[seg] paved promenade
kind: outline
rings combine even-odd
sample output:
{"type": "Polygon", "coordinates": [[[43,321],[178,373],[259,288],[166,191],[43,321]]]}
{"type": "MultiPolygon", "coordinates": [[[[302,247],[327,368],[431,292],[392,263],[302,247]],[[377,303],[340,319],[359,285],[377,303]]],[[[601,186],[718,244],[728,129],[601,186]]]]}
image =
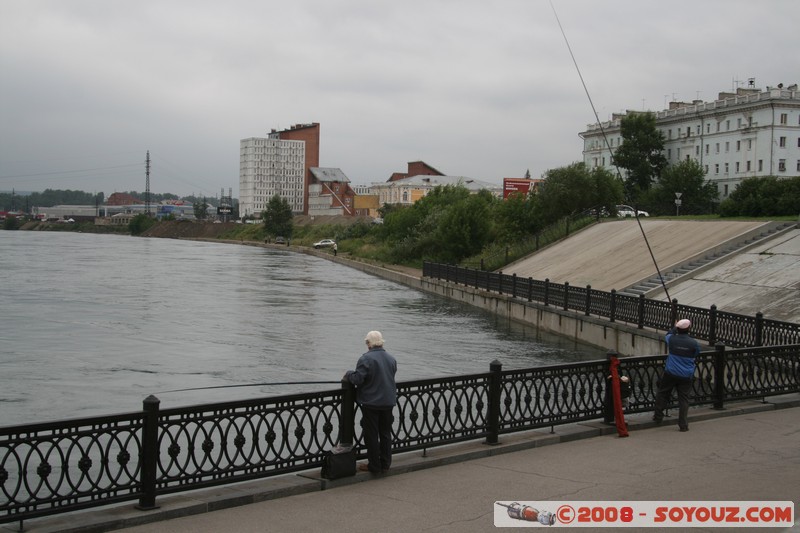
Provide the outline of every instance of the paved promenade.
{"type": "MultiPolygon", "coordinates": [[[[158,499],[159,510],[144,512],[127,505],[26,522],[25,531],[36,533],[60,531],[104,531],[123,528],[126,533],[298,532],[479,532],[494,530],[495,501],[746,501],[794,501],[796,526],[787,530],[798,531],[797,512],[800,508],[800,396],[795,394],[759,402],[730,403],[724,411],[696,407],[690,411],[690,432],[678,432],[674,415],[655,427],[648,412],[628,417],[630,437],[618,438],[613,427],[596,421],[515,435],[501,436],[501,443],[493,447],[477,442],[419,452],[396,455],[391,473],[378,477],[361,472],[355,477],[330,483],[319,479],[316,471],[158,499]]],[[[695,528],[690,531],[757,531],[761,528],[727,529],[695,528]]]]}

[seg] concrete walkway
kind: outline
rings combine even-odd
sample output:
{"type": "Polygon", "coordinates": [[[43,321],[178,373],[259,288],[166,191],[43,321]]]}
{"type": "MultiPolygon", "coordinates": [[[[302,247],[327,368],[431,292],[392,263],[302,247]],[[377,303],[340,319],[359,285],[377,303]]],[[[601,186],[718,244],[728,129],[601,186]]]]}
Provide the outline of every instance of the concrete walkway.
{"type": "MultiPolygon", "coordinates": [[[[618,438],[614,427],[598,422],[583,423],[501,437],[500,445],[491,446],[476,442],[418,452],[397,455],[391,473],[377,477],[362,472],[353,478],[332,482],[320,480],[315,472],[160,498],[158,511],[137,511],[130,504],[26,522],[25,531],[40,533],[59,531],[103,531],[125,528],[126,533],[283,532],[397,532],[420,531],[474,532],[494,530],[495,501],[534,501],[563,503],[581,501],[793,501],[795,505],[795,529],[800,502],[800,396],[794,394],[758,402],[731,403],[723,412],[704,407],[690,410],[690,432],[679,433],[673,416],[660,426],[654,426],[648,413],[628,416],[629,438],[618,438]]],[[[709,527],[691,531],[713,531],[709,527]]]]}

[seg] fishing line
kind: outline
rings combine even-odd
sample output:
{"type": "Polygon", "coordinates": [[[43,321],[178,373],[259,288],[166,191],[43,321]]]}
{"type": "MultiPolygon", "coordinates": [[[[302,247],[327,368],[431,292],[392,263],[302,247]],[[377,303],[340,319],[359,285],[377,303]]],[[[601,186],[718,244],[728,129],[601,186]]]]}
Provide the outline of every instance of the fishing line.
{"type": "MultiPolygon", "coordinates": [[[[597,123],[600,129],[602,137],[610,154],[614,154],[604,129],[581,72],[554,6],[552,0],[549,1],[550,5],[571,57],[595,117],[597,123]]],[[[638,211],[634,206],[635,217],[651,258],[658,274],[659,279],[670,303],[671,299],[655,257],[640,220],[638,211]]],[[[613,156],[612,163],[620,180],[624,181],[618,166],[613,163],[613,156]]]]}
{"type": "Polygon", "coordinates": [[[299,385],[322,384],[341,384],[341,380],[337,381],[300,381],[278,382],[268,382],[245,384],[226,385],[190,388],[171,390],[158,392],[157,394],[202,390],[230,388],[245,387],[266,386],[289,385],[299,385]]]}

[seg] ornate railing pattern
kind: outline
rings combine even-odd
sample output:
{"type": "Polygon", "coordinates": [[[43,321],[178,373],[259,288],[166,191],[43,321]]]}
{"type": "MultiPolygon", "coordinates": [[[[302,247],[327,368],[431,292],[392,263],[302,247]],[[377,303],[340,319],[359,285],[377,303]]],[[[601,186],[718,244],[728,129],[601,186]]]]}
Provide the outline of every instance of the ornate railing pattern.
{"type": "Polygon", "coordinates": [[[423,276],[502,294],[528,301],[532,301],[557,308],[596,316],[635,325],[640,328],[646,327],[664,331],[672,327],[677,317],[688,318],[692,321],[692,334],[712,346],[720,343],[735,347],[800,344],[800,324],[766,319],[759,313],[754,317],[719,311],[716,306],[706,309],[678,304],[677,299],[667,302],[619,294],[614,290],[608,292],[595,290],[590,287],[574,287],[566,283],[562,284],[523,278],[498,272],[479,271],[457,266],[425,262],[423,266],[423,276]]]}
{"type": "MultiPolygon", "coordinates": [[[[158,398],[146,398],[141,412],[57,422],[0,428],[0,524],[135,499],[143,509],[152,508],[158,495],[270,476],[320,467],[325,451],[339,442],[351,442],[361,451],[359,414],[354,402],[355,392],[349,385],[337,390],[187,407],[160,411],[158,398]]],[[[489,372],[399,383],[394,426],[395,451],[402,452],[482,438],[495,443],[501,434],[612,416],[608,361],[586,362],[507,371],[495,360],[489,372]]],[[[692,404],[722,408],[726,401],[800,392],[800,345],[792,345],[725,350],[723,345],[699,355],[692,404]]],[[[632,389],[626,413],[651,411],[665,356],[622,358],[618,370],[631,380],[632,389]]]]}

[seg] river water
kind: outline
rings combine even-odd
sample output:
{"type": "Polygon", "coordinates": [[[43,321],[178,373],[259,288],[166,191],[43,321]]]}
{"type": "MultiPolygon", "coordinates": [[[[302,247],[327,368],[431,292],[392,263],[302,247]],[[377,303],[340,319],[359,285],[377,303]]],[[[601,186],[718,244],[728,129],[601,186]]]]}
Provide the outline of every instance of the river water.
{"type": "Polygon", "coordinates": [[[290,251],[217,243],[74,233],[0,231],[0,271],[2,275],[2,317],[0,321],[0,426],[126,412],[140,409],[142,400],[153,393],[160,399],[162,408],[334,388],[338,385],[274,385],[171,392],[176,389],[290,381],[338,380],[364,350],[364,334],[373,328],[383,332],[387,350],[398,358],[398,381],[486,371],[494,358],[510,369],[605,357],[602,350],[575,345],[571,340],[542,334],[535,329],[320,258],[290,251]]]}

